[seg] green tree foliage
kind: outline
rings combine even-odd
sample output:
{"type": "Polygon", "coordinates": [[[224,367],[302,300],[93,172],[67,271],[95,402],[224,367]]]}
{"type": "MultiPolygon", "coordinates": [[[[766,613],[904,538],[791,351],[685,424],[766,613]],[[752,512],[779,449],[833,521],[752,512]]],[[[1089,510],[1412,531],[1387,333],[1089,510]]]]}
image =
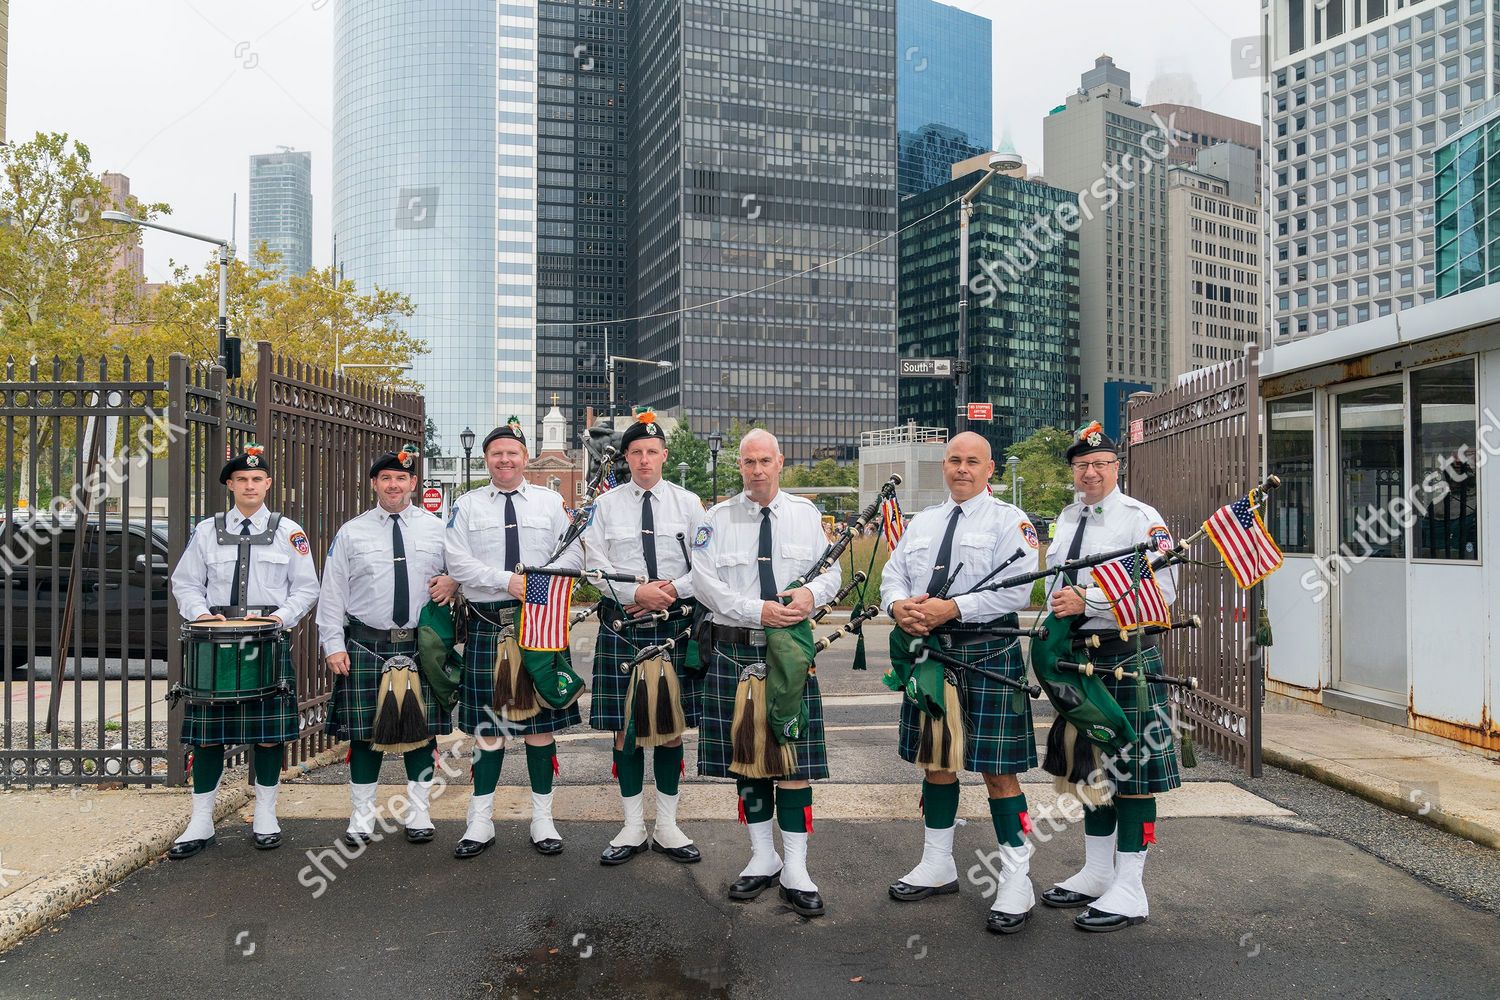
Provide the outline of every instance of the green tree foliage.
{"type": "Polygon", "coordinates": [[[1055,518],[1062,508],[1074,500],[1071,472],[1063,456],[1071,440],[1071,433],[1049,426],[1039,430],[1026,439],[1012,445],[997,457],[997,475],[992,484],[997,496],[1008,501],[1011,495],[1012,473],[1005,460],[1011,455],[1021,460],[1016,470],[1021,478],[1021,506],[1034,515],[1055,518]]]}

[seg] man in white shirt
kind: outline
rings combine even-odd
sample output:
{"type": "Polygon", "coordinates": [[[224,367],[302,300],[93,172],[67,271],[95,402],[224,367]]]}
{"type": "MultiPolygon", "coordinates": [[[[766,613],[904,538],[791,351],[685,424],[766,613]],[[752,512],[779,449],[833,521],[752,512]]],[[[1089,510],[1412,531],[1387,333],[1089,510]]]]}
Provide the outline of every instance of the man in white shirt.
{"type": "Polygon", "coordinates": [[[252,831],[253,846],[264,851],[280,846],[281,836],[276,807],[283,754],[281,745],[299,736],[295,670],[291,655],[290,630],[312,607],[318,596],[318,580],[307,535],[294,521],[270,510],[264,505],[273,481],[269,462],[259,445],[252,443],[222,467],[220,479],[234,497],[234,507],[198,523],[172,576],[172,590],[184,620],[217,620],[262,617],[277,620],[284,629],[276,645],[281,689],[256,700],[211,704],[187,702],[181,741],[192,746],[193,807],[189,825],[167,854],[174,861],[194,856],[214,841],[213,809],[227,747],[252,743],[256,801],[252,831]]]}
{"type": "MultiPolygon", "coordinates": [[[[316,619],[326,664],[336,678],[325,728],[336,739],[350,741],[351,818],[343,840],[351,847],[369,842],[374,829],[376,796],[383,752],[372,748],[379,686],[385,661],[400,654],[418,661],[417,622],[428,599],[447,604],[457,592],[457,582],[444,574],[444,526],[441,520],[410,502],[417,483],[418,446],[412,444],[377,458],[368,472],[378,505],[345,523],[335,535],[326,560],[316,619]]],[[[407,780],[406,839],[412,843],[428,843],[435,836],[429,808],[437,736],[452,732],[451,714],[443,712],[424,675],[419,679],[427,725],[434,738],[426,745],[403,754],[407,780]]]]}
{"type": "MultiPolygon", "coordinates": [[[[902,535],[882,574],[881,599],[899,628],[924,646],[926,637],[936,637],[947,654],[977,669],[947,669],[945,683],[954,686],[963,721],[962,767],[982,774],[1005,871],[985,923],[991,933],[1010,934],[1021,930],[1035,903],[1028,872],[1031,849],[1024,836],[1029,822],[1018,776],[1038,763],[1029,698],[986,673],[1024,682],[1026,668],[1015,636],[996,633],[997,628],[1017,628],[1017,612],[1027,605],[1031,585],[974,593],[968,591],[1009,563],[1017,574],[1037,568],[1038,535],[1023,510],[990,496],[987,485],[996,468],[988,441],[975,432],[957,434],[946,446],[943,469],[950,499],[915,516],[902,535]]],[[[952,850],[959,791],[957,771],[929,762],[923,781],[924,850],[920,864],[888,889],[893,900],[912,901],[959,891],[952,850]]],[[[916,701],[908,695],[901,705],[899,751],[904,760],[917,763],[924,719],[916,701]]]]}
{"type": "MultiPolygon", "coordinates": [[[[517,565],[544,566],[570,524],[560,494],[526,481],[527,446],[516,417],[484,438],[482,451],[492,483],[464,494],[456,500],[444,535],[448,572],[460,583],[468,604],[469,616],[458,727],[475,738],[473,769],[474,789],[469,803],[467,829],[454,853],[459,859],[477,856],[494,843],[493,802],[503,760],[506,734],[524,736],[532,807],[530,841],[539,854],[560,854],[563,844],[552,818],[555,733],[582,721],[576,704],[558,711],[544,705],[539,714],[520,722],[505,719],[493,703],[494,675],[502,631],[517,622],[524,595],[524,576],[513,572],[517,565]]],[[[572,545],[556,559],[557,568],[582,569],[582,546],[572,545]]]]}
{"type": "MultiPolygon", "coordinates": [[[[626,823],[600,856],[603,866],[621,865],[649,847],[682,864],[702,860],[697,846],[677,827],[676,816],[684,755],[681,736],[652,750],[656,798],[654,832],[648,837],[643,814],[644,752],[638,745],[625,750],[626,704],[630,680],[629,664],[640,650],[678,635],[690,624],[694,607],[688,547],[705,515],[697,496],[661,477],[668,456],[665,437],[652,412],[646,410],[621,436],[621,447],[631,471],[631,480],[605,492],[594,501],[591,518],[583,536],[590,568],[647,577],[654,582],[638,585],[605,582],[599,616],[599,638],[595,649],[590,724],[594,729],[613,733],[615,771],[626,823]],[[667,620],[615,630],[614,622],[668,609],[673,615],[667,620]]],[[[685,672],[686,643],[680,643],[670,654],[682,691],[682,708],[688,729],[698,726],[701,679],[685,672]]]]}
{"type": "Polygon", "coordinates": [[[705,679],[699,745],[699,773],[711,777],[737,777],[741,818],[748,825],[753,858],[729,890],[730,899],[749,900],[779,881],[781,897],[801,916],[822,915],[825,904],[807,870],[808,839],[811,832],[812,792],[809,780],[829,777],[821,701],[815,673],[808,676],[803,701],[809,723],[793,744],[797,766],[782,779],[746,779],[734,774],[731,727],[740,672],[766,659],[766,628],[787,627],[806,620],[816,606],[830,602],[838,592],[841,574],[837,565],[796,589],[787,589],[811,570],[827,546],[818,511],[809,501],[780,491],[779,480],[784,461],[777,439],[764,429],[750,431],[739,444],[739,463],[744,492],[712,507],[694,536],[692,577],[696,595],[710,613],[710,666],[705,679]],[[776,854],[772,818],[779,820],[786,863],[776,854]]]}

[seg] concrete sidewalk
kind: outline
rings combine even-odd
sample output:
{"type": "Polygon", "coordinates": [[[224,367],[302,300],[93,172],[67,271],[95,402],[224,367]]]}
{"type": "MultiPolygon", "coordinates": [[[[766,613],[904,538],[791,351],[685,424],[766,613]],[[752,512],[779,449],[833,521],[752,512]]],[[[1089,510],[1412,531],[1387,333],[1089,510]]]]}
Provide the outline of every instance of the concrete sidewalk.
{"type": "Polygon", "coordinates": [[[1268,764],[1298,773],[1490,848],[1500,849],[1500,761],[1335,715],[1298,710],[1266,711],[1263,717],[1263,760],[1268,764]]]}

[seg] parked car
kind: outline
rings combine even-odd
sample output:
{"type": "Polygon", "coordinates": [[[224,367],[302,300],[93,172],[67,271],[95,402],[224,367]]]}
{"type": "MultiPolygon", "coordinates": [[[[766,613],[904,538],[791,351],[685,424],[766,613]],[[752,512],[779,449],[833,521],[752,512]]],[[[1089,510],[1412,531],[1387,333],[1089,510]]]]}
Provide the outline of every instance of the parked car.
{"type": "MultiPolygon", "coordinates": [[[[89,519],[84,532],[84,549],[70,652],[92,657],[136,657],[167,658],[169,557],[165,521],[124,520],[117,515],[106,515],[101,529],[98,516],[89,519]]],[[[9,662],[0,666],[18,666],[38,657],[53,656],[66,603],[77,534],[77,519],[72,513],[13,511],[0,515],[0,615],[5,631],[0,647],[9,662]]]]}

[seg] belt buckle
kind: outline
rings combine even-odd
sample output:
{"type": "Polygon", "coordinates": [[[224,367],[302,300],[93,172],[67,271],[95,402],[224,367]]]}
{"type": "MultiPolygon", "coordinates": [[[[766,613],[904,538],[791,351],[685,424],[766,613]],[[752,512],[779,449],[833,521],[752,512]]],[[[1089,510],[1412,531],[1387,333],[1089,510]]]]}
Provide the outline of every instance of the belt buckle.
{"type": "Polygon", "coordinates": [[[749,645],[756,647],[763,647],[767,646],[767,641],[765,629],[756,629],[752,628],[748,630],[749,634],[749,645]]]}
{"type": "Polygon", "coordinates": [[[390,630],[390,641],[395,642],[402,642],[409,641],[413,633],[413,629],[403,627],[401,628],[393,628],[390,630]]]}

